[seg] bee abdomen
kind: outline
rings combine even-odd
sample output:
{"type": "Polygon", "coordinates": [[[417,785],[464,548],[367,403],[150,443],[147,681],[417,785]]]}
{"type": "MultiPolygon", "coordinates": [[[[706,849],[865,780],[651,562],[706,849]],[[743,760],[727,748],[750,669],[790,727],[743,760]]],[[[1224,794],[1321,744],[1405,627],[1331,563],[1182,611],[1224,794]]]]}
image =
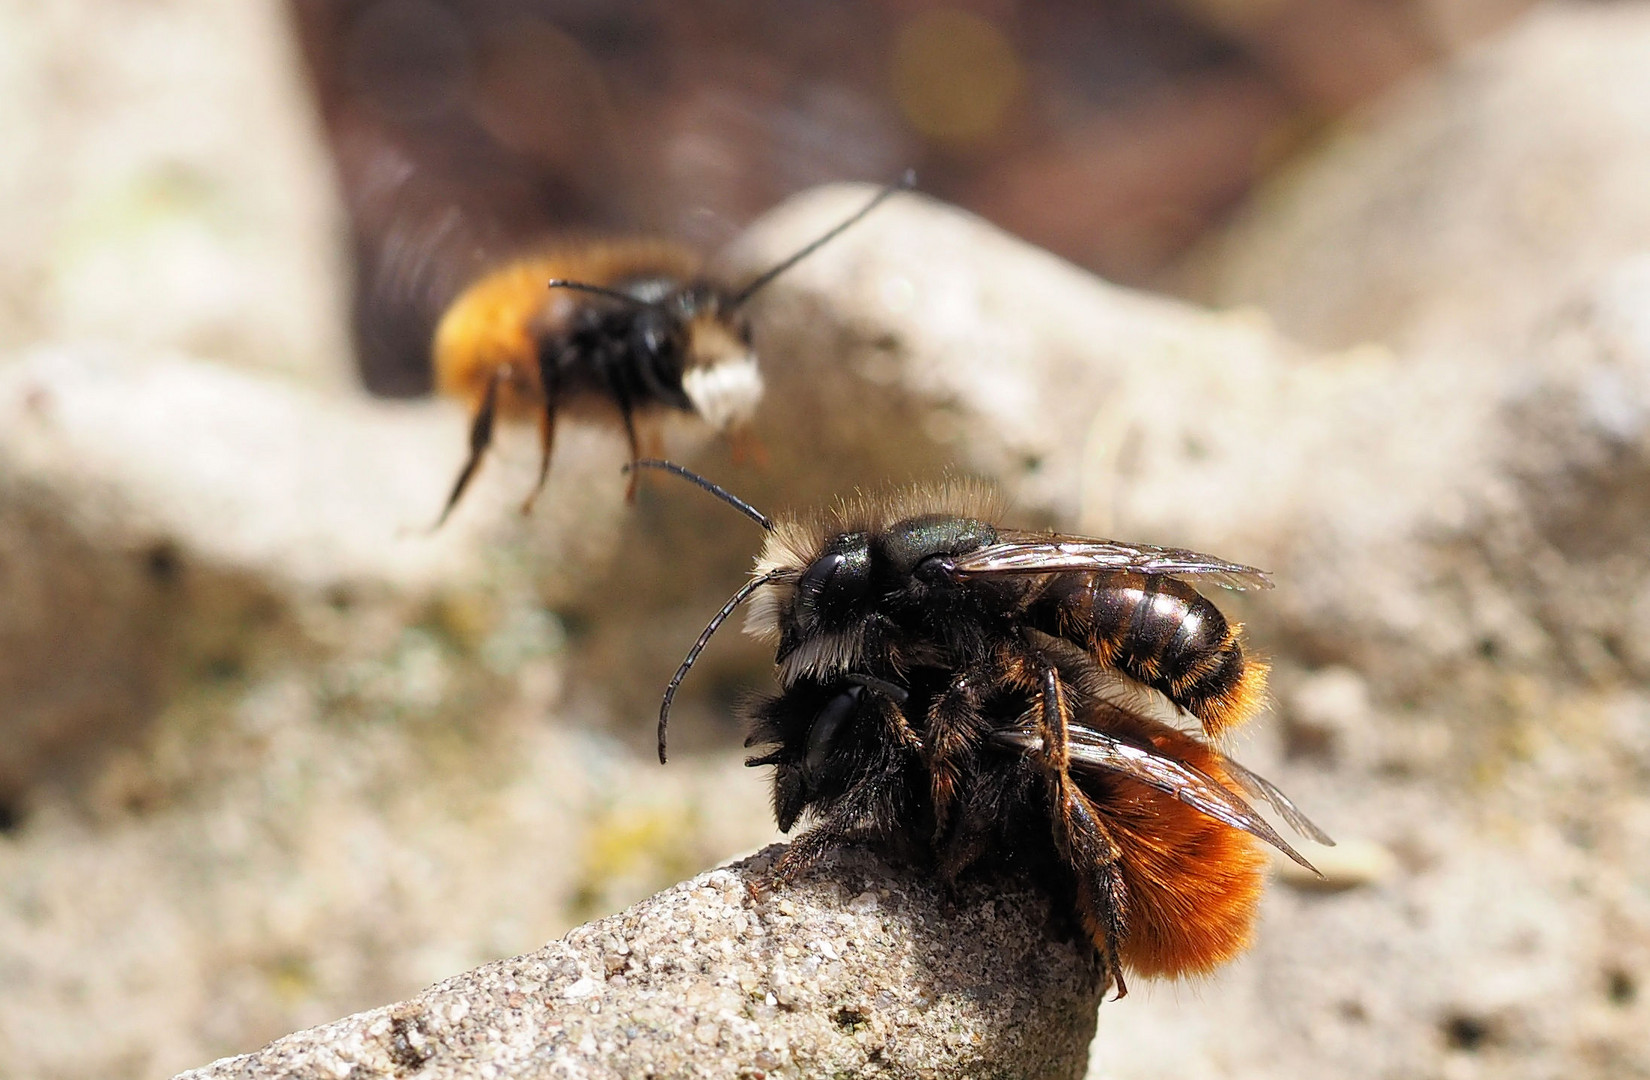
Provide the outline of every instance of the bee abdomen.
{"type": "Polygon", "coordinates": [[[1264,692],[1266,665],[1244,657],[1239,627],[1228,622],[1216,606],[1180,580],[1158,576],[1120,574],[1092,577],[1062,599],[1062,613],[1071,628],[1085,630],[1097,659],[1163,694],[1176,705],[1195,715],[1212,735],[1242,723],[1258,708],[1264,692]]]}

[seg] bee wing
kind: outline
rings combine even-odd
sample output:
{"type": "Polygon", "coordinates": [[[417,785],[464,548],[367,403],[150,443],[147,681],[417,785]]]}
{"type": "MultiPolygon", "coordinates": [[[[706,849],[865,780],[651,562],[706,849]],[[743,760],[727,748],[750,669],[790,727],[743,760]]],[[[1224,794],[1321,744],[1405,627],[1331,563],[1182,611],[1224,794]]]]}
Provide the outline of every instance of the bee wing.
{"type": "Polygon", "coordinates": [[[1335,841],[1305,815],[1291,799],[1269,781],[1229,758],[1222,758],[1222,768],[1243,790],[1252,796],[1265,800],[1297,833],[1325,846],[1335,846],[1335,841]]]}
{"type": "MultiPolygon", "coordinates": [[[[1318,871],[1242,799],[1208,774],[1184,763],[1080,725],[1071,725],[1068,729],[1070,764],[1073,771],[1118,773],[1167,794],[1206,815],[1265,841],[1308,870],[1318,871]]],[[[993,733],[993,741],[1030,752],[1041,748],[1042,736],[1027,725],[993,733]]]]}
{"type": "Polygon", "coordinates": [[[1185,578],[1236,590],[1259,590],[1273,587],[1267,572],[1191,551],[1070,536],[1029,534],[1004,540],[953,559],[956,572],[963,575],[1014,574],[1042,574],[1069,571],[1120,571],[1185,578]]]}

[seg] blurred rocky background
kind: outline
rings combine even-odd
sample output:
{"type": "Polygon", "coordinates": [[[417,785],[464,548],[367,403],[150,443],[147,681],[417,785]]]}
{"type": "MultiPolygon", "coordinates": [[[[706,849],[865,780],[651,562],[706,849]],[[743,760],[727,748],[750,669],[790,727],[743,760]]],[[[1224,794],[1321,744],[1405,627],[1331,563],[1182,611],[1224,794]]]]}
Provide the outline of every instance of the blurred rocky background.
{"type": "Polygon", "coordinates": [[[1230,602],[1276,665],[1276,709],[1236,749],[1344,841],[1321,858],[1328,887],[1279,875],[1254,953],[1205,985],[1146,987],[1101,1010],[1091,1076],[1626,1076],[1650,1074],[1650,557],[1650,66],[1650,4],[1479,0],[627,5],[453,0],[228,4],[63,2],[0,6],[0,695],[0,1076],[53,1078],[162,1076],[519,952],[772,837],[761,776],[742,769],[729,704],[765,678],[760,651],[726,633],[685,688],[671,767],[648,755],[657,690],[758,544],[749,523],[662,479],[625,507],[613,433],[569,423],[536,516],[513,513],[532,471],[530,439],[510,440],[452,523],[426,533],[463,452],[463,414],[421,398],[429,320],[475,266],[554,230],[651,230],[686,239],[748,274],[838,218],[863,190],[820,191],[744,227],[789,194],[828,180],[887,178],[913,163],[929,196],[898,199],[772,289],[754,314],[772,390],[762,422],[767,468],[738,466],[686,424],[669,445],[771,511],[953,468],[997,479],[1023,522],[1207,549],[1276,570],[1279,590],[1230,602]]]}

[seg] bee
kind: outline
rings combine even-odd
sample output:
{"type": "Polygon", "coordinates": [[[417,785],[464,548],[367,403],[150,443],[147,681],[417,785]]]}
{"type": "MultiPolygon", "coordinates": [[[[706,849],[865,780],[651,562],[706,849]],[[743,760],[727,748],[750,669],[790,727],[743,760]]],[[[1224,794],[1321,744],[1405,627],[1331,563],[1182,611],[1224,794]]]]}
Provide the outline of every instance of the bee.
{"type": "Polygon", "coordinates": [[[775,646],[779,691],[748,705],[750,766],[773,767],[773,812],[787,834],[806,812],[814,821],[770,870],[770,885],[784,885],[837,845],[865,839],[887,845],[933,868],[947,885],[978,863],[1028,874],[1067,901],[1118,997],[1126,994],[1125,972],[1173,978],[1209,972],[1243,951],[1252,936],[1265,869],[1262,840],[1309,869],[1314,869],[1238,792],[1266,802],[1299,834],[1332,843],[1279,789],[1219,752],[1211,740],[1249,720],[1263,702],[1266,665],[1245,654],[1241,632],[1198,588],[1269,589],[1269,575],[1247,566],[1184,550],[999,527],[989,492],[964,483],[851,502],[813,521],[773,520],[719,487],[671,462],[636,462],[683,476],[748,515],[768,534],[752,577],[712,618],[668,685],[659,711],[659,757],[664,762],[671,699],[709,639],[741,604],[751,601],[746,631],[775,646]]]}
{"type": "Polygon", "coordinates": [[[571,247],[513,261],[480,277],[457,297],[438,322],[432,344],[437,391],[466,402],[471,412],[468,455],[435,527],[444,523],[470,484],[492,442],[497,421],[537,421],[540,443],[539,479],[521,509],[527,513],[548,475],[558,414],[617,415],[627,438],[632,462],[640,456],[637,415],[669,409],[695,414],[719,432],[735,430],[750,421],[764,388],[743,306],[769,283],[864,217],[889,196],[915,184],[909,171],[853,215],[739,289],[707,277],[694,253],[673,243],[642,239],[571,247]]]}

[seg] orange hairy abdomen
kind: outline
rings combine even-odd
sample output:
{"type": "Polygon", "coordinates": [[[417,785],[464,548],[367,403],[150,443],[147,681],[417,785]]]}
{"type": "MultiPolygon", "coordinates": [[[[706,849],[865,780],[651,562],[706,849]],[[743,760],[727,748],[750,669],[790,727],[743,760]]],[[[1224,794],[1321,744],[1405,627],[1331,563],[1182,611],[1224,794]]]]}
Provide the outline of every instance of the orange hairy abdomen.
{"type": "MultiPolygon", "coordinates": [[[[1145,976],[1173,977],[1206,974],[1240,954],[1251,942],[1268,860],[1258,841],[1250,834],[1217,821],[1167,794],[1119,777],[1096,802],[1122,852],[1121,862],[1127,897],[1127,930],[1120,957],[1129,969],[1145,976]]],[[[1147,737],[1160,753],[1195,767],[1231,788],[1217,754],[1196,738],[1160,726],[1147,737]]]]}

